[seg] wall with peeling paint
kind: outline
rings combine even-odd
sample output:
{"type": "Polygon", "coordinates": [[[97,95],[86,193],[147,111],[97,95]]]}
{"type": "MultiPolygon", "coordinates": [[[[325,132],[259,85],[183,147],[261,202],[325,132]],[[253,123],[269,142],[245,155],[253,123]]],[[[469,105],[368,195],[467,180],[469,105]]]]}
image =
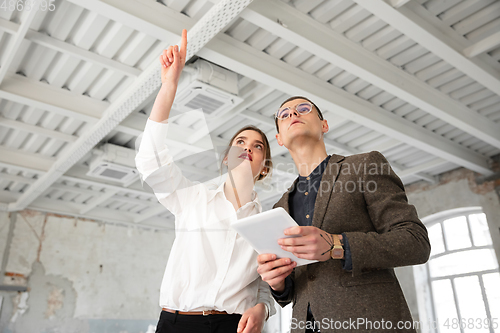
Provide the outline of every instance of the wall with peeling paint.
{"type": "Polygon", "coordinates": [[[5,249],[10,221],[9,214],[0,213],[0,255],[7,251],[6,274],[3,284],[25,284],[30,290],[26,293],[1,291],[0,296],[5,296],[0,316],[0,333],[77,332],[136,333],[147,332],[149,325],[155,325],[159,314],[158,299],[160,283],[174,236],[174,231],[162,231],[101,223],[25,210],[16,214],[10,247],[5,249]]]}

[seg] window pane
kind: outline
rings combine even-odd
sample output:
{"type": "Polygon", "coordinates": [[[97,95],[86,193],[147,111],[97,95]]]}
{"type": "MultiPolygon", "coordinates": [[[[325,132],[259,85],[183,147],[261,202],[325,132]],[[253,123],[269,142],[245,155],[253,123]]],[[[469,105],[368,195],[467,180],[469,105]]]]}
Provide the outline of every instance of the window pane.
{"type": "Polygon", "coordinates": [[[442,225],[438,223],[428,228],[428,232],[429,238],[431,245],[431,256],[435,255],[436,254],[442,253],[445,251],[442,232],[441,226],[442,225]]]}
{"type": "MultiPolygon", "coordinates": [[[[500,327],[500,275],[499,273],[491,273],[483,275],[483,280],[485,288],[489,306],[490,312],[493,318],[497,317],[497,323],[500,327]]],[[[500,332],[500,328],[499,326],[494,332],[500,332]]]]}
{"type": "Polygon", "coordinates": [[[446,242],[448,250],[462,249],[463,248],[471,247],[471,242],[468,229],[466,217],[464,216],[460,216],[443,221],[443,224],[446,242]]]}
{"type": "Polygon", "coordinates": [[[449,254],[444,256],[429,260],[430,273],[432,277],[440,277],[450,275],[460,274],[493,269],[498,269],[498,263],[493,249],[481,249],[479,250],[471,250],[449,254]]]}
{"type": "Polygon", "coordinates": [[[485,213],[479,214],[473,214],[469,215],[470,227],[471,228],[473,241],[475,246],[479,246],[490,245],[492,244],[490,233],[487,223],[485,213]]]}
{"type": "Polygon", "coordinates": [[[464,326],[464,333],[469,332],[489,332],[489,328],[484,328],[481,321],[487,317],[481,290],[478,276],[468,276],[454,279],[461,319],[463,320],[464,326]],[[480,323],[475,321],[479,318],[480,323]]]}
{"type": "Polygon", "coordinates": [[[438,325],[440,333],[449,332],[460,332],[460,328],[454,329],[451,322],[452,318],[458,318],[450,280],[441,280],[437,281],[433,281],[432,284],[433,296],[437,318],[436,318],[438,325]],[[450,324],[446,326],[442,326],[445,324],[450,324]]]}

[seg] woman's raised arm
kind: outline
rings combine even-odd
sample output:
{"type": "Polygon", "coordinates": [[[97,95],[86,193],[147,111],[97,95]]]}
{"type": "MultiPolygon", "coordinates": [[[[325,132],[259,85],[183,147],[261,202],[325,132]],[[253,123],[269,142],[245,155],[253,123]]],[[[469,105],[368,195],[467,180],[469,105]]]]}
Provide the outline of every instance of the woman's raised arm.
{"type": "Polygon", "coordinates": [[[176,45],[167,47],[159,58],[162,69],[161,72],[161,76],[162,86],[157,96],[149,118],[150,119],[157,122],[162,122],[168,119],[175,96],[180,76],[185,64],[186,59],[187,39],[187,31],[183,29],[180,48],[176,45]]]}

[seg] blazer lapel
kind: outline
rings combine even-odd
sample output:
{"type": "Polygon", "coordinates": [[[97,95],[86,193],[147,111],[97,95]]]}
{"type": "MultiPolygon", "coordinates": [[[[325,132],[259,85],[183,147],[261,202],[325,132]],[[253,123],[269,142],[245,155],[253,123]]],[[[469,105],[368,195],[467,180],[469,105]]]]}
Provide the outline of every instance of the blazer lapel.
{"type": "Polygon", "coordinates": [[[295,187],[298,181],[298,177],[297,177],[291,186],[283,195],[279,201],[275,204],[273,208],[281,207],[285,209],[286,212],[290,214],[289,205],[289,196],[292,191],[295,187]]]}
{"type": "Polygon", "coordinates": [[[336,155],[332,155],[324,172],[321,181],[318,191],[315,203],[314,210],[312,225],[321,229],[328,204],[330,200],[334,185],[340,171],[341,163],[345,157],[340,155],[336,155]]]}

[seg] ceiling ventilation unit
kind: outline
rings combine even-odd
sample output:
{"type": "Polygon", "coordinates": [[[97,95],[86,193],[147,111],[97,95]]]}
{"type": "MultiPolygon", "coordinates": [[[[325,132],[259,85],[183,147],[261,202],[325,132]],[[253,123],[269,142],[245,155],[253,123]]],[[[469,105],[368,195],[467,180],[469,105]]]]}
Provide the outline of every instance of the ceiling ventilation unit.
{"type": "Polygon", "coordinates": [[[207,117],[214,117],[219,116],[230,110],[244,100],[238,96],[238,81],[237,74],[221,67],[199,58],[197,61],[186,66],[180,80],[174,104],[174,108],[183,111],[189,111],[195,109],[202,109],[207,117]]]}
{"type": "Polygon", "coordinates": [[[92,152],[93,155],[90,164],[90,168],[86,175],[105,180],[122,183],[126,187],[138,179],[139,174],[135,166],[135,150],[107,143],[103,145],[100,149],[97,149],[92,152]]]}

